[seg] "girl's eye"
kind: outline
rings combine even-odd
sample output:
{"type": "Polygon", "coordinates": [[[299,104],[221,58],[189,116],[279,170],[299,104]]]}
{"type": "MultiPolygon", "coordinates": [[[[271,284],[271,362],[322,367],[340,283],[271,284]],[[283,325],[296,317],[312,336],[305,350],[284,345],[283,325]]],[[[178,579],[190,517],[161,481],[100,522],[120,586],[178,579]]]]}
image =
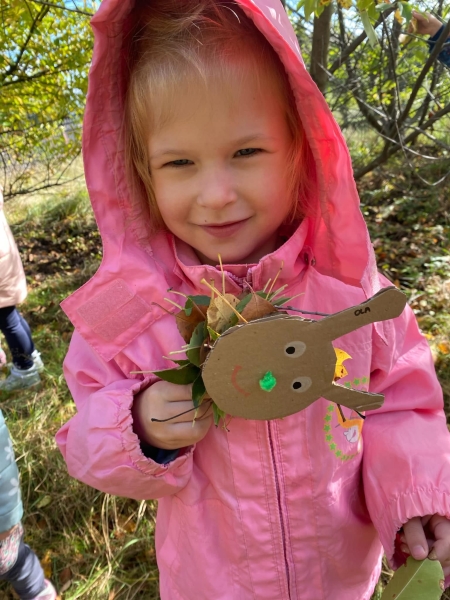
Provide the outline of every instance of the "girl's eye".
{"type": "Polygon", "coordinates": [[[239,156],[244,156],[242,157],[251,156],[260,152],[260,149],[254,148],[245,148],[247,149],[242,149],[237,152],[236,154],[239,156]]]}
{"type": "Polygon", "coordinates": [[[166,164],[166,166],[179,167],[183,167],[188,165],[192,162],[187,159],[180,159],[178,160],[172,161],[166,164]]]}

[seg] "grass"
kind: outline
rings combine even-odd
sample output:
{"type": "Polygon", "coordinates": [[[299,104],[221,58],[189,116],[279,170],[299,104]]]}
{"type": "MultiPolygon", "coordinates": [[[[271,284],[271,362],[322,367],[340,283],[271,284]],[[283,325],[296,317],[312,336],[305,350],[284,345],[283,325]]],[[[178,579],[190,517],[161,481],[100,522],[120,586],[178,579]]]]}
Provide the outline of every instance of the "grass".
{"type": "MultiPolygon", "coordinates": [[[[126,600],[139,599],[154,600],[158,598],[158,575],[155,561],[153,540],[155,509],[154,503],[138,502],[102,494],[70,478],[54,440],[55,433],[76,412],[62,375],[61,367],[72,331],[72,326],[59,308],[59,302],[89,278],[98,267],[101,254],[101,245],[86,195],[82,188],[73,188],[30,199],[22,199],[7,207],[8,217],[22,252],[29,283],[29,297],[21,309],[31,326],[36,346],[42,353],[46,368],[41,388],[10,395],[0,403],[14,440],[17,460],[21,475],[25,514],[26,540],[40,556],[47,575],[54,581],[64,600],[126,600]]],[[[8,600],[14,597],[6,584],[0,585],[0,600],[8,600]]]]}
{"type": "MultiPolygon", "coordinates": [[[[7,205],[7,214],[22,252],[29,283],[29,296],[21,309],[31,326],[36,345],[42,353],[46,368],[41,388],[8,396],[0,403],[13,437],[21,476],[25,510],[26,541],[38,552],[48,576],[55,582],[63,600],[158,600],[158,574],[154,552],[155,503],[138,502],[102,494],[70,478],[54,440],[55,433],[74,413],[74,407],[62,376],[61,366],[73,328],[59,308],[59,302],[88,279],[98,267],[101,256],[101,243],[84,189],[81,184],[43,195],[19,199],[7,205]]],[[[395,169],[391,172],[366,177],[360,187],[364,213],[369,224],[380,267],[389,278],[407,292],[420,323],[431,344],[439,376],[446,393],[447,414],[450,414],[450,349],[448,345],[450,326],[450,264],[448,260],[450,244],[450,208],[445,188],[426,188],[412,176],[395,169]]],[[[379,600],[384,584],[392,575],[386,567],[373,600],[379,600]]],[[[0,584],[0,600],[11,600],[13,596],[6,584],[0,584]]]]}

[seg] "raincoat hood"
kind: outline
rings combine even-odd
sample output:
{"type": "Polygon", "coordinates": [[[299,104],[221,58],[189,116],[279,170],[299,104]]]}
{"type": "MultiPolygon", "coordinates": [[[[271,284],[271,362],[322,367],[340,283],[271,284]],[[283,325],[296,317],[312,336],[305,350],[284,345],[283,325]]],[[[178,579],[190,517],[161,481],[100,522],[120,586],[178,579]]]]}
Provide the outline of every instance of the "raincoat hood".
{"type": "MultiPolygon", "coordinates": [[[[124,42],[127,26],[127,18],[133,6],[133,0],[104,0],[92,21],[95,39],[84,123],[83,148],[86,182],[103,243],[103,261],[96,275],[61,305],[79,332],[106,359],[110,359],[134,338],[157,317],[157,309],[153,306],[151,274],[163,273],[169,287],[175,283],[171,278],[179,271],[167,233],[151,234],[149,217],[143,203],[132,198],[125,174],[124,154],[121,133],[126,85],[127,59],[124,42]],[[146,263],[150,277],[143,278],[137,265],[146,263]]],[[[307,72],[293,28],[279,0],[235,0],[267,39],[278,54],[288,74],[300,116],[315,162],[317,185],[312,199],[316,204],[316,216],[308,219],[308,227],[302,226],[301,246],[307,248],[311,259],[320,273],[333,277],[353,286],[362,287],[368,298],[380,289],[374,255],[365,223],[359,208],[359,198],[354,181],[351,160],[344,139],[322,95],[307,72]]],[[[297,241],[287,252],[299,252],[297,231],[297,241]]]]}

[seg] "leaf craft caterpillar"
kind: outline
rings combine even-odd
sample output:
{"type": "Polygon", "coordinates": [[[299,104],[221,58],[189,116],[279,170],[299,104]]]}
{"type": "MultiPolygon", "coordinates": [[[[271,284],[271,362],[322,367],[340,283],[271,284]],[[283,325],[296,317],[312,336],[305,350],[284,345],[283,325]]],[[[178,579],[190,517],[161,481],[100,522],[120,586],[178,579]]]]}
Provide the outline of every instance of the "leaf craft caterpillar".
{"type": "MultiPolygon", "coordinates": [[[[360,304],[318,320],[313,320],[288,314],[283,307],[291,298],[277,298],[269,292],[252,292],[240,300],[229,294],[222,294],[204,281],[213,290],[213,296],[187,296],[185,308],[174,304],[182,310],[175,315],[179,331],[187,343],[180,352],[186,352],[186,359],[176,360],[178,367],[154,372],[159,378],[178,384],[193,384],[192,398],[196,409],[207,399],[212,405],[216,424],[226,415],[256,420],[270,420],[288,416],[304,409],[321,397],[357,411],[373,410],[382,406],[384,399],[382,395],[350,389],[334,382],[336,369],[336,353],[332,341],[365,325],[398,317],[406,305],[406,296],[395,287],[384,288],[371,298],[360,304]]],[[[346,352],[336,351],[347,357],[346,352]]]]}

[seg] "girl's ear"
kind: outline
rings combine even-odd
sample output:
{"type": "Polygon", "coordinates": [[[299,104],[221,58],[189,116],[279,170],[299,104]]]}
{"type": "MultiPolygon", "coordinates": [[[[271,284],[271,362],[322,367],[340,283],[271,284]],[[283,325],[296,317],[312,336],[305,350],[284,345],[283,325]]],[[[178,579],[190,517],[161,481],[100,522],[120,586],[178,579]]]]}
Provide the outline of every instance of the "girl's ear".
{"type": "Polygon", "coordinates": [[[327,339],[332,340],[336,339],[365,325],[380,321],[384,321],[398,317],[404,310],[407,300],[406,295],[396,288],[392,286],[381,290],[374,296],[362,304],[355,306],[327,317],[317,323],[317,333],[321,332],[327,339]]]}

